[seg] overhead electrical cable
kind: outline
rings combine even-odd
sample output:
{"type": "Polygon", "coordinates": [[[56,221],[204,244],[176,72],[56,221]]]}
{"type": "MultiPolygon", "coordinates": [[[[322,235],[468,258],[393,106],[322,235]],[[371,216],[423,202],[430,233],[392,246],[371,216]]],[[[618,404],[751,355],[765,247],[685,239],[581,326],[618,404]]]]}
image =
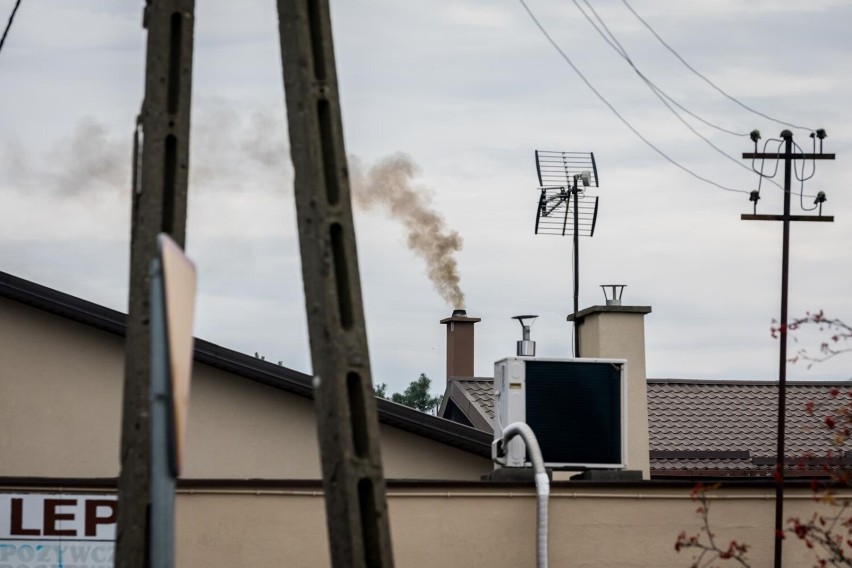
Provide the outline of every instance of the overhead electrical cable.
{"type": "Polygon", "coordinates": [[[627,0],[621,0],[624,4],[633,15],[654,35],[656,39],[686,67],[718,92],[736,104],[748,111],[779,124],[793,128],[809,132],[814,132],[814,129],[790,123],[773,117],[755,109],[739,100],[725,91],[691,65],[672,47],[667,43],[645,19],[634,10],[627,0]]]}
{"type": "MultiPolygon", "coordinates": [[[[771,175],[763,174],[765,162],[765,158],[761,158],[760,170],[755,169],[755,160],[753,157],[751,168],[753,172],[758,174],[762,178],[774,178],[777,174],[780,162],[776,159],[775,164],[775,169],[771,175]]],[[[776,148],[776,153],[780,153],[780,149],[783,144],[783,139],[770,138],[764,142],[763,153],[766,153],[766,148],[770,142],[778,142],[778,148],[776,148]]],[[[757,153],[757,143],[755,143],[755,153],[757,153]]],[[[758,192],[760,189],[760,184],[758,187],[758,192]]]]}
{"type": "MultiPolygon", "coordinates": [[[[739,137],[749,137],[748,133],[737,133],[715,125],[701,118],[686,109],[644,75],[633,62],[626,50],[587,0],[582,0],[596,18],[597,24],[582,7],[577,0],[573,0],[574,4],[596,31],[631,67],[666,108],[686,127],[715,151],[739,167],[748,171],[753,170],[737,158],[726,152],[697,130],[690,124],[673,108],[672,104],[704,123],[720,130],[739,137]]],[[[783,189],[777,181],[769,180],[776,186],[783,189]]]]}
{"type": "MultiPolygon", "coordinates": [[[[810,175],[805,175],[805,171],[807,163],[804,157],[805,152],[804,149],[794,142],[793,144],[794,148],[802,154],[802,162],[801,166],[802,172],[800,177],[798,170],[797,160],[793,160],[793,170],[796,178],[800,183],[800,190],[799,194],[800,198],[800,207],[805,211],[812,211],[819,208],[818,202],[815,202],[812,207],[807,207],[804,202],[804,185],[806,181],[814,177],[816,169],[816,159],[811,160],[812,166],[812,170],[810,175]]],[[[816,140],[814,137],[812,153],[816,154],[816,140]]],[[[808,197],[817,197],[813,195],[808,195],[808,197]]]]}
{"type": "Polygon", "coordinates": [[[725,191],[748,194],[750,191],[728,187],[702,176],[676,161],[655,145],[643,135],[623,116],[617,110],[591,83],[550,35],[540,22],[524,0],[519,1],[533,22],[552,46],[586,85],[610,110],[626,126],[647,145],[671,164],[699,180],[725,191]]]}
{"type": "Polygon", "coordinates": [[[588,0],[582,0],[589,9],[603,30],[603,32],[598,26],[589,16],[578,3],[577,0],[573,0],[576,6],[606,42],[627,62],[650,89],[656,91],[674,105],[687,114],[706,125],[710,127],[725,133],[740,137],[749,137],[750,134],[746,132],[737,132],[718,125],[698,115],[685,107],[652,81],[643,73],[639,69],[633,61],[626,50],[595,9],[588,0]]]}
{"type": "MultiPolygon", "coordinates": [[[[805,175],[805,171],[807,162],[804,158],[805,150],[794,142],[793,144],[795,149],[799,151],[799,153],[803,155],[802,164],[802,172],[800,177],[798,170],[798,165],[796,161],[793,162],[793,167],[796,178],[800,181],[804,182],[814,177],[816,168],[816,159],[811,159],[812,170],[810,175],[805,175]]],[[[813,138],[813,144],[812,153],[816,154],[816,140],[813,138]]]]}
{"type": "MultiPolygon", "coordinates": [[[[815,160],[812,160],[813,164],[812,174],[808,176],[804,176],[805,163],[802,164],[802,177],[798,173],[798,167],[795,160],[793,160],[793,167],[796,179],[800,182],[800,188],[798,192],[790,191],[791,195],[798,195],[800,199],[800,206],[805,211],[811,211],[817,209],[817,206],[809,208],[804,205],[804,197],[818,197],[815,195],[804,193],[804,183],[812,177],[815,173],[815,160]]],[[[751,168],[759,177],[757,192],[759,197],[764,177],[776,185],[780,185],[774,179],[778,172],[780,160],[776,159],[774,168],[772,174],[765,174],[764,170],[766,158],[761,158],[759,171],[755,166],[756,161],[753,157],[751,168]]],[[[784,139],[772,138],[764,142],[762,153],[766,155],[768,146],[772,143],[777,144],[773,153],[780,155],[784,144],[784,139]]],[[[794,142],[793,145],[795,150],[804,155],[804,151],[799,145],[794,142]]],[[[757,143],[755,143],[755,153],[757,153],[757,143]]]]}
{"type": "MultiPolygon", "coordinates": [[[[751,168],[759,177],[757,191],[758,199],[762,188],[762,182],[764,178],[769,179],[773,179],[778,171],[780,161],[775,159],[775,169],[771,175],[764,174],[765,158],[761,158],[760,170],[755,169],[755,160],[753,157],[751,168]]],[[[777,142],[778,146],[775,153],[779,153],[784,140],[772,138],[764,142],[763,149],[763,153],[766,154],[766,149],[770,142],[777,142]]],[[[757,143],[755,140],[755,153],[757,153],[757,143]]]]}
{"type": "Polygon", "coordinates": [[[13,8],[4,31],[1,39],[0,37],[0,51],[2,51],[2,48],[10,29],[16,13],[20,4],[21,4],[21,0],[17,0],[15,5],[13,8]]]}

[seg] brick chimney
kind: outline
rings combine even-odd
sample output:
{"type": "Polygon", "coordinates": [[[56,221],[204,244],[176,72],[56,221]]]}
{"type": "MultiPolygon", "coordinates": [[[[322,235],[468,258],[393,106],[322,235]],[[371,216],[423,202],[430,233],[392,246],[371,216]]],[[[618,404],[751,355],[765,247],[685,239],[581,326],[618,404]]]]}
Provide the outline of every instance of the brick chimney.
{"type": "Polygon", "coordinates": [[[649,479],[649,452],[646,369],[645,362],[644,316],[652,311],[650,306],[624,306],[611,304],[603,306],[599,305],[590,307],[568,316],[568,321],[573,321],[579,338],[579,352],[583,358],[622,358],[627,360],[627,381],[628,451],[627,468],[631,470],[642,470],[644,479],[649,479]]]}
{"type": "Polygon", "coordinates": [[[481,318],[468,318],[465,309],[456,309],[449,318],[442,319],[439,323],[447,325],[447,345],[446,350],[447,372],[447,380],[457,377],[474,377],[474,324],[480,322],[481,318]]]}

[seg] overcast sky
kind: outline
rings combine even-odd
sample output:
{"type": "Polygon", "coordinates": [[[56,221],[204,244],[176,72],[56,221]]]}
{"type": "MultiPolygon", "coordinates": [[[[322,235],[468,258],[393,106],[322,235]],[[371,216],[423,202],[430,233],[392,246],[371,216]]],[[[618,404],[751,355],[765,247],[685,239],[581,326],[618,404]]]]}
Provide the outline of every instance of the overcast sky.
{"type": "MultiPolygon", "coordinates": [[[[781,224],[739,221],[751,208],[747,195],[719,190],[672,166],[635,136],[562,60],[516,0],[350,1],[331,2],[347,151],[368,165],[402,151],[420,166],[416,184],[464,241],[458,260],[469,315],[483,318],[477,327],[476,374],[491,377],[494,360],[512,355],[521,331],[511,315],[539,313],[533,332],[540,356],[569,357],[572,331],[565,318],[572,308],[571,239],[532,234],[538,196],[534,149],[595,152],[600,180],[600,208],[595,237],[581,240],[581,307],[604,303],[599,284],[625,282],[624,304],[653,306],[646,320],[648,377],[767,380],[777,377],[777,343],[768,332],[779,311],[781,224]]],[[[140,24],[143,2],[24,0],[0,57],[0,270],[121,310],[127,309],[130,138],[143,95],[145,33],[140,24]]],[[[187,249],[199,268],[198,337],[310,372],[274,1],[206,0],[196,7],[190,190],[187,249]]],[[[804,193],[826,192],[825,213],[837,216],[835,224],[799,223],[792,226],[790,314],[819,309],[852,321],[852,190],[850,184],[852,149],[852,2],[834,0],[708,1],[632,0],[631,5],[691,64],[740,101],[780,120],[829,131],[824,150],[838,153],[836,162],[820,162],[804,193]]],[[[438,322],[452,311],[428,282],[423,262],[406,249],[404,228],[377,209],[356,214],[358,245],[374,380],[399,391],[423,371],[443,390],[446,331],[438,322]]],[[[755,190],[758,178],[725,158],[683,126],[585,20],[571,0],[527,0],[554,39],[609,102],[648,139],[685,167],[732,189],[755,190]]],[[[740,133],[759,128],[765,138],[777,137],[784,126],[745,111],[692,74],[617,0],[592,0],[592,4],[642,72],[681,104],[709,121],[740,133]]],[[[810,368],[800,363],[790,367],[793,379],[845,379],[851,376],[850,356],[810,368]]],[[[690,119],[694,127],[735,160],[754,147],[749,139],[722,133],[690,119]]],[[[782,191],[765,183],[758,212],[780,213],[782,191]]],[[[15,0],[0,0],[0,21],[4,22],[15,0]]],[[[794,131],[799,144],[811,143],[806,132],[794,131]]],[[[814,345],[815,339],[802,335],[799,345],[814,345]]]]}

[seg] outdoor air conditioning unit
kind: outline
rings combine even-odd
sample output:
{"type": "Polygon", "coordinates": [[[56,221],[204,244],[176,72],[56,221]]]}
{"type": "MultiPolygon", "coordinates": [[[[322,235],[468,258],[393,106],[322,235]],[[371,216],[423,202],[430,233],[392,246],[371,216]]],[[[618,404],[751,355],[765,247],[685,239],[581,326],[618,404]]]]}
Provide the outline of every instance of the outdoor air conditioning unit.
{"type": "Polygon", "coordinates": [[[525,422],[532,430],[538,440],[546,467],[557,469],[617,469],[626,467],[627,436],[626,427],[626,359],[594,359],[590,358],[558,359],[526,357],[512,357],[495,362],[495,405],[493,459],[505,467],[524,467],[530,464],[523,441],[516,437],[504,449],[496,442],[502,438],[503,428],[514,422],[525,422]]]}

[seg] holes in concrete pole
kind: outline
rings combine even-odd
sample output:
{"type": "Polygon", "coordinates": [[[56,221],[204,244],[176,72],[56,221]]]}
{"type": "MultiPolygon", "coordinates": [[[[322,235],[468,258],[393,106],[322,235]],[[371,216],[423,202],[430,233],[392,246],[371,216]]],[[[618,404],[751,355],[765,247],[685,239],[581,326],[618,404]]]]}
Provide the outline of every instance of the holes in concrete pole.
{"type": "Polygon", "coordinates": [[[325,59],[323,45],[323,20],[318,1],[308,1],[308,13],[314,71],[314,75],[317,80],[324,80],[326,76],[325,59]]]}
{"type": "Polygon", "coordinates": [[[165,146],[163,190],[163,198],[162,221],[161,230],[169,234],[174,238],[175,203],[177,168],[177,141],[175,136],[170,134],[165,139],[165,146]]]}
{"type": "Polygon", "coordinates": [[[330,205],[336,205],[340,197],[340,189],[338,185],[337,164],[332,112],[330,106],[329,101],[325,99],[321,99],[317,101],[317,116],[319,124],[320,136],[320,142],[322,150],[323,171],[325,180],[327,200],[330,205]]]}
{"type": "Polygon", "coordinates": [[[339,315],[342,327],[347,330],[351,329],[353,322],[353,315],[351,293],[349,286],[349,272],[344,240],[343,229],[339,223],[333,223],[330,228],[331,244],[333,259],[339,315]]]}
{"type": "Polygon", "coordinates": [[[181,59],[182,47],[184,18],[181,13],[176,12],[171,15],[170,26],[169,49],[169,57],[167,98],[168,112],[173,114],[178,111],[180,92],[181,59]]]}
{"type": "Polygon", "coordinates": [[[347,375],[347,390],[350,413],[351,428],[355,453],[359,457],[367,457],[369,449],[369,443],[363,384],[360,376],[357,373],[351,372],[347,375]]]}
{"type": "Polygon", "coordinates": [[[358,482],[358,490],[360,517],[361,523],[365,566],[376,567],[381,565],[381,548],[375,502],[374,487],[372,479],[364,478],[358,482]]]}

